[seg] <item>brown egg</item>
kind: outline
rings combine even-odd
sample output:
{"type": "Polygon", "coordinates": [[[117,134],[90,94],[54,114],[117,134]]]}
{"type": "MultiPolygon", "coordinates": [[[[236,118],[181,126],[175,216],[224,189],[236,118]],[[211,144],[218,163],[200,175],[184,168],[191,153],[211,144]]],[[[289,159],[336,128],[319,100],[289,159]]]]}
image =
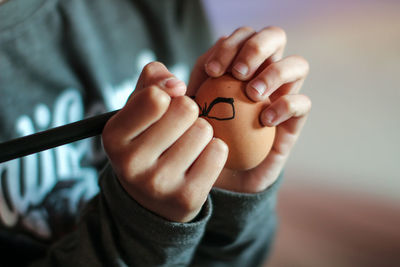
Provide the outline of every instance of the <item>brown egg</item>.
{"type": "Polygon", "coordinates": [[[268,127],[262,126],[259,119],[261,111],[270,104],[269,100],[261,102],[252,102],[245,94],[246,83],[238,80],[229,75],[225,75],[219,78],[210,78],[204,82],[197,92],[195,99],[200,108],[200,116],[206,119],[213,127],[215,136],[225,141],[229,148],[229,156],[225,167],[236,170],[245,170],[250,169],[256,166],[264,159],[271,149],[275,135],[275,127],[268,127]]]}

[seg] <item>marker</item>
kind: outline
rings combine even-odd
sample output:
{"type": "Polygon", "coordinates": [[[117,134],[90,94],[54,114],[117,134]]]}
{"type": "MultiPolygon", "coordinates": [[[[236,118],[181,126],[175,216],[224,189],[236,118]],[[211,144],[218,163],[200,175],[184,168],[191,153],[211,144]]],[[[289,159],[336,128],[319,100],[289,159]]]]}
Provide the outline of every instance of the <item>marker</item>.
{"type": "Polygon", "coordinates": [[[107,121],[120,110],[115,111],[109,112],[72,123],[57,127],[30,135],[10,140],[0,144],[0,163],[43,151],[52,148],[101,134],[107,121]]]}

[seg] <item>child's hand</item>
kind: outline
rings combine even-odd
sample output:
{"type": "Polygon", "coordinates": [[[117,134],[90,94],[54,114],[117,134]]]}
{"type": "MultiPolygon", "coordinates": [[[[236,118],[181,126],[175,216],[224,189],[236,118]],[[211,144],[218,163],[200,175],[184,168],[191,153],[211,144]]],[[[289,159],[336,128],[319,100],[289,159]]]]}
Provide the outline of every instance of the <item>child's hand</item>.
{"type": "Polygon", "coordinates": [[[218,139],[213,139],[213,130],[207,121],[198,117],[198,105],[188,97],[183,95],[186,90],[184,83],[175,79],[161,63],[150,63],[145,67],[138,82],[136,89],[123,109],[110,119],[106,125],[102,136],[105,150],[118,177],[121,184],[130,195],[143,206],[153,212],[171,221],[186,222],[194,218],[200,210],[225,163],[228,152],[226,144],[218,139]]]}
{"type": "Polygon", "coordinates": [[[218,77],[229,71],[235,78],[245,81],[249,81],[246,91],[248,97],[254,101],[260,101],[270,96],[272,104],[260,113],[260,121],[267,126],[276,126],[276,137],[271,151],[264,161],[258,166],[248,171],[233,171],[225,168],[214,186],[234,191],[243,192],[260,192],[276,181],[298,137],[305,122],[311,107],[311,102],[308,97],[298,93],[309,71],[308,61],[299,56],[290,56],[282,59],[283,54],[286,43],[286,34],[282,29],[275,27],[269,27],[257,32],[250,28],[246,27],[238,29],[229,36],[221,38],[212,48],[199,58],[192,73],[188,89],[188,95],[195,95],[197,89],[207,77],[218,77]]]}

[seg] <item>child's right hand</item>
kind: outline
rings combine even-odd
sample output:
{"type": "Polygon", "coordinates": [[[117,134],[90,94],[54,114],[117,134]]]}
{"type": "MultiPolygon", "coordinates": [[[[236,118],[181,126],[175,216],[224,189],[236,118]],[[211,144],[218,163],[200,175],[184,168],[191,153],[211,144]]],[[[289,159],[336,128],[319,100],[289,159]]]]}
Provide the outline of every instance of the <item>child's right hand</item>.
{"type": "Polygon", "coordinates": [[[106,152],[122,186],[131,196],[144,207],[157,214],[169,220],[179,222],[187,222],[191,220],[197,215],[205,201],[209,192],[224,166],[228,153],[228,149],[225,143],[219,139],[213,139],[213,129],[204,119],[198,117],[198,106],[193,100],[184,95],[187,87],[182,82],[178,82],[173,76],[162,64],[155,62],[147,65],[140,76],[136,89],[124,107],[107,122],[102,135],[103,143],[106,152]]]}

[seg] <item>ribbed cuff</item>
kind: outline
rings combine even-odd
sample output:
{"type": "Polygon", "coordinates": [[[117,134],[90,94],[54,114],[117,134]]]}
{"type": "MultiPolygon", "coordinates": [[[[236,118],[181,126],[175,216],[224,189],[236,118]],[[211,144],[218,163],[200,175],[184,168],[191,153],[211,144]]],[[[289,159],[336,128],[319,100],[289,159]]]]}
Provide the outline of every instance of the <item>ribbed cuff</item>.
{"type": "Polygon", "coordinates": [[[215,188],[211,191],[211,195],[213,206],[213,215],[209,227],[214,229],[223,227],[224,231],[231,233],[237,231],[239,231],[249,224],[249,219],[253,223],[259,220],[262,221],[275,211],[277,192],[282,180],[281,175],[275,183],[262,192],[250,194],[251,193],[239,193],[217,188],[215,188]],[[226,220],[229,220],[229,224],[226,224],[226,220]]]}
{"type": "Polygon", "coordinates": [[[199,242],[205,230],[206,225],[211,216],[211,200],[208,198],[199,214],[194,221],[186,223],[181,223],[168,221],[146,209],[133,199],[124,189],[119,182],[118,179],[110,166],[107,166],[103,173],[100,183],[106,202],[109,207],[110,211],[116,219],[120,226],[125,228],[123,232],[132,233],[133,237],[141,236],[147,240],[161,244],[186,244],[199,242]]]}

